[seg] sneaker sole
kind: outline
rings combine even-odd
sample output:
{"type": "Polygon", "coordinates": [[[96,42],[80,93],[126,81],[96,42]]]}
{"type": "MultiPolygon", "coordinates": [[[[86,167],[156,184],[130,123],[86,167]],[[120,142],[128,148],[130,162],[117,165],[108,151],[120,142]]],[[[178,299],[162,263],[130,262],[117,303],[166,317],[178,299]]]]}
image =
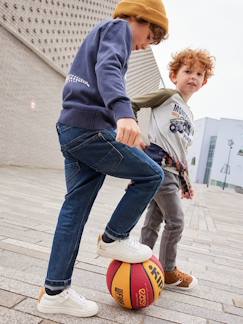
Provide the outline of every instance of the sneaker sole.
{"type": "Polygon", "coordinates": [[[71,310],[66,310],[64,313],[63,308],[64,307],[53,307],[43,306],[39,304],[37,304],[37,309],[39,312],[51,314],[61,314],[74,316],[81,317],[90,317],[95,316],[98,312],[98,306],[96,311],[93,310],[93,311],[90,310],[89,312],[85,311],[86,312],[71,310]]]}
{"type": "Polygon", "coordinates": [[[148,260],[152,257],[153,253],[152,252],[145,257],[142,257],[134,259],[134,257],[129,258],[125,258],[112,255],[106,252],[101,250],[97,250],[97,254],[100,256],[108,258],[117,260],[122,262],[129,263],[140,263],[144,262],[148,260]]]}
{"type": "Polygon", "coordinates": [[[165,289],[167,288],[177,290],[187,290],[187,291],[192,289],[196,287],[195,286],[199,285],[198,284],[198,280],[194,277],[193,276],[193,281],[191,283],[189,287],[182,287],[178,286],[175,284],[166,284],[164,285],[165,289]]]}

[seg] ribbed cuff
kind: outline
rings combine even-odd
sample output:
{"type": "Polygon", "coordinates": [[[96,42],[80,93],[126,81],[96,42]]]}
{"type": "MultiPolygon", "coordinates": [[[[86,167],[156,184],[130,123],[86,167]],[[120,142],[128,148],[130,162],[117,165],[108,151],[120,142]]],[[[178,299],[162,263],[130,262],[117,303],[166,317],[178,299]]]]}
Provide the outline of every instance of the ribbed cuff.
{"type": "Polygon", "coordinates": [[[127,101],[123,102],[121,101],[117,101],[112,104],[112,109],[114,112],[116,122],[118,119],[125,118],[132,118],[136,120],[135,116],[132,109],[131,103],[127,101]]]}

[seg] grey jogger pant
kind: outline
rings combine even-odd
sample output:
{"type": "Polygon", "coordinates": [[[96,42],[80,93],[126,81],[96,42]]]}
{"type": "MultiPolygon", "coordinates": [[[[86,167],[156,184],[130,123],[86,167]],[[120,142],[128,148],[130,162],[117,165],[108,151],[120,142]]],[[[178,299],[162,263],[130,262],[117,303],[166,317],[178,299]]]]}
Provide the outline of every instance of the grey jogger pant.
{"type": "Polygon", "coordinates": [[[140,242],[141,242],[153,248],[157,239],[160,228],[163,220],[165,224],[161,239],[160,246],[159,259],[165,271],[172,271],[176,265],[177,245],[181,238],[184,226],[184,215],[179,194],[180,185],[179,178],[177,175],[165,170],[165,176],[164,181],[161,185],[159,190],[150,203],[145,217],[145,221],[141,231],[141,235],[140,242]]]}

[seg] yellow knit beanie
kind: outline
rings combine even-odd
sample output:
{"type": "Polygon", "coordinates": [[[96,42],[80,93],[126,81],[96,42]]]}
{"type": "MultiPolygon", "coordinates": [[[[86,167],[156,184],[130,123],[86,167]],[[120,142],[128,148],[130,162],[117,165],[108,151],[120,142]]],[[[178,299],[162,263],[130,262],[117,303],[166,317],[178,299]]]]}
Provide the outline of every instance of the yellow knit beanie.
{"type": "Polygon", "coordinates": [[[118,17],[122,15],[133,16],[138,16],[149,22],[157,25],[163,28],[166,33],[168,32],[168,18],[167,20],[165,9],[163,4],[161,0],[121,0],[118,4],[114,12],[113,17],[114,18],[118,17]]]}

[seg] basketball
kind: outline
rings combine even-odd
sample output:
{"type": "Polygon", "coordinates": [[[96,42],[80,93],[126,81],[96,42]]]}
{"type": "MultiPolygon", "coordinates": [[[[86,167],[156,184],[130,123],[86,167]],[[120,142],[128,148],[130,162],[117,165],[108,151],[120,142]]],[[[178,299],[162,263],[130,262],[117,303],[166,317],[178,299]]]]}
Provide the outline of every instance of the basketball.
{"type": "Polygon", "coordinates": [[[106,278],[107,286],[111,295],[118,304],[127,309],[136,309],[145,308],[158,299],[164,286],[164,271],[158,259],[154,255],[150,259],[142,263],[138,263],[132,264],[114,260],[110,264],[108,268],[106,278]]]}

